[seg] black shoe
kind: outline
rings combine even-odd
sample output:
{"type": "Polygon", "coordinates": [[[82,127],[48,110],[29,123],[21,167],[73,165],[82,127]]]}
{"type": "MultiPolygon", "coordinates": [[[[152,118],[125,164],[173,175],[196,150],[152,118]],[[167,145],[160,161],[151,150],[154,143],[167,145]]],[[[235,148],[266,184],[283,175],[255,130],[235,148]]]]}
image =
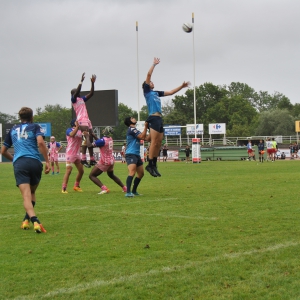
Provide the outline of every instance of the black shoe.
{"type": "Polygon", "coordinates": [[[81,164],[88,168],[92,167],[88,164],[86,160],[81,160],[81,164]]]}
{"type": "Polygon", "coordinates": [[[98,163],[94,160],[91,160],[90,162],[90,166],[93,166],[97,164],[98,163]]]}
{"type": "Polygon", "coordinates": [[[157,177],[157,175],[152,166],[151,168],[148,164],[145,169],[149,172],[151,176],[156,177],[157,177]]]}
{"type": "Polygon", "coordinates": [[[161,175],[157,169],[157,168],[158,167],[154,166],[152,167],[157,176],[157,177],[161,177],[161,175]]]}

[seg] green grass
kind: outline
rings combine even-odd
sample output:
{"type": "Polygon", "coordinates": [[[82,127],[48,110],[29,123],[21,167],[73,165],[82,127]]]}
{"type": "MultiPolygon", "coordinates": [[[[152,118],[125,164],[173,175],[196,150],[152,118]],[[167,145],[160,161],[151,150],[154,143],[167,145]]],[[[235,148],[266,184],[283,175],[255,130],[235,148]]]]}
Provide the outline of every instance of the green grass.
{"type": "MultiPolygon", "coordinates": [[[[210,161],[196,165],[179,162],[158,163],[162,178],[153,178],[146,172],[138,191],[144,195],[130,199],[125,198],[120,188],[104,174],[99,177],[111,190],[110,194],[98,195],[98,188],[88,178],[88,168],[81,183],[84,193],[76,193],[71,189],[75,178],[75,169],[71,176],[68,189],[70,194],[61,194],[61,182],[65,167],[61,165],[61,174],[57,176],[44,175],[37,191],[36,213],[47,230],[47,234],[35,234],[32,229],[24,231],[19,228],[24,214],[21,196],[15,185],[11,164],[0,164],[1,195],[0,202],[2,213],[0,217],[0,299],[296,299],[300,299],[300,267],[299,263],[300,243],[299,175],[300,161],[280,161],[273,163],[210,161]]],[[[116,163],[115,173],[126,183],[127,165],[116,163]]]]}

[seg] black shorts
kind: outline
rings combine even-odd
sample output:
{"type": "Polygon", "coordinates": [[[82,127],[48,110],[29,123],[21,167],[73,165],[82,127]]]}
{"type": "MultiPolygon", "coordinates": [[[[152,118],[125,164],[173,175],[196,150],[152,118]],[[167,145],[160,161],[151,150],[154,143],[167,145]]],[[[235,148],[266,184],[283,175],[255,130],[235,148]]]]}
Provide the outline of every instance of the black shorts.
{"type": "Polygon", "coordinates": [[[14,171],[16,182],[17,187],[21,184],[29,184],[33,186],[39,183],[41,178],[43,168],[43,164],[38,160],[33,158],[21,157],[14,162],[14,171]]]}
{"type": "Polygon", "coordinates": [[[142,165],[143,165],[143,161],[142,161],[140,156],[138,155],[130,154],[126,154],[125,158],[126,160],[127,165],[134,164],[138,167],[142,165]]]}
{"type": "Polygon", "coordinates": [[[147,119],[146,121],[149,125],[149,129],[152,129],[160,133],[163,133],[163,122],[162,117],[158,116],[154,116],[150,115],[147,119]]]}

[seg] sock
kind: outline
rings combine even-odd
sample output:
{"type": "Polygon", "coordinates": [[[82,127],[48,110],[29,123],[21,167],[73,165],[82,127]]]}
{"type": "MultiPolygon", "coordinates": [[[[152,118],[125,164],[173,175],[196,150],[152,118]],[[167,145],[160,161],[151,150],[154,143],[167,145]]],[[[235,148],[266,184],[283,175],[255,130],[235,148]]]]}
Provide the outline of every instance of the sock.
{"type": "Polygon", "coordinates": [[[135,193],[139,184],[141,180],[140,178],[136,177],[134,181],[134,183],[133,187],[132,192],[135,193]]]}
{"type": "Polygon", "coordinates": [[[80,183],[76,181],[74,186],[77,187],[79,187],[80,183]]]}
{"type": "Polygon", "coordinates": [[[52,166],[52,172],[54,172],[54,166],[52,166]]]}
{"type": "Polygon", "coordinates": [[[126,182],[127,189],[127,193],[130,193],[132,181],[133,180],[133,176],[128,176],[126,182]]]}
{"type": "Polygon", "coordinates": [[[153,159],[149,159],[148,162],[148,164],[151,168],[153,165],[153,159]]]}
{"type": "Polygon", "coordinates": [[[95,161],[95,160],[94,156],[91,156],[90,159],[90,161],[95,161]]]}
{"type": "MultiPolygon", "coordinates": [[[[30,218],[28,214],[26,213],[24,218],[23,221],[28,220],[30,220],[30,218]]],[[[32,200],[31,203],[32,201],[33,208],[35,206],[36,202],[32,200]]]]}
{"type": "Polygon", "coordinates": [[[156,166],[157,162],[157,157],[153,157],[153,166],[156,166]]]}
{"type": "Polygon", "coordinates": [[[37,222],[40,224],[40,222],[36,216],[31,217],[30,219],[32,223],[37,222]]]}
{"type": "Polygon", "coordinates": [[[82,154],[81,157],[82,160],[86,160],[86,154],[82,154]]]}
{"type": "Polygon", "coordinates": [[[62,186],[62,190],[64,190],[64,192],[67,188],[67,184],[63,184],[62,186]]]}
{"type": "Polygon", "coordinates": [[[104,184],[101,188],[101,190],[108,190],[108,189],[104,184]]]}

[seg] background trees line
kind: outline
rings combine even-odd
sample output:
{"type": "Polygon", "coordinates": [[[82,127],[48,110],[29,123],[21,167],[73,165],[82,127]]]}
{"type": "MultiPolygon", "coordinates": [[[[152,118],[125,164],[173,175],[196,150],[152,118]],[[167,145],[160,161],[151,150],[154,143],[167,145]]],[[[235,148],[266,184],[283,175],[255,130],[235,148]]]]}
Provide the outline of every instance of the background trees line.
{"type": "MultiPolygon", "coordinates": [[[[292,104],[286,96],[278,92],[270,95],[268,92],[262,91],[257,92],[245,83],[233,82],[229,85],[218,86],[211,83],[205,83],[196,88],[196,111],[197,123],[204,124],[204,136],[208,136],[208,123],[226,123],[226,135],[230,137],[260,135],[264,136],[281,135],[286,136],[295,135],[294,120],[300,120],[300,103],[292,104]]],[[[194,89],[187,89],[184,95],[176,96],[171,100],[163,102],[162,110],[165,124],[170,124],[183,125],[194,123],[194,89]]],[[[52,122],[52,133],[58,141],[66,141],[65,132],[69,126],[71,118],[71,108],[65,108],[56,103],[55,105],[47,105],[43,108],[38,108],[34,116],[34,122],[52,122]]],[[[118,104],[118,113],[119,125],[115,127],[114,139],[120,140],[125,139],[127,129],[122,121],[128,116],[133,116],[137,118],[138,112],[122,103],[118,104]]],[[[0,112],[0,123],[4,124],[18,122],[17,117],[0,112]]],[[[147,116],[147,108],[146,105],[141,108],[140,115],[140,120],[146,120],[147,116]]],[[[185,129],[182,129],[182,135],[185,136],[185,129]]]]}

